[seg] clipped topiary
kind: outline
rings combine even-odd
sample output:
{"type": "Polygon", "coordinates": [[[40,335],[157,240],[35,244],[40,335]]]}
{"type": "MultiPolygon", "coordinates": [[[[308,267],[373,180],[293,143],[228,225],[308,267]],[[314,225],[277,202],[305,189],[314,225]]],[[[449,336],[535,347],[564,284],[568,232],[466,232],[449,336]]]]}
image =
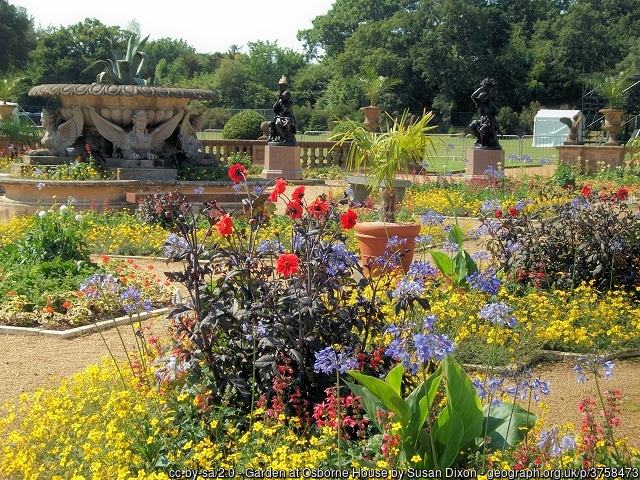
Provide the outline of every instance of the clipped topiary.
{"type": "Polygon", "coordinates": [[[224,127],[222,133],[223,139],[231,139],[254,140],[259,138],[263,133],[260,127],[261,123],[267,120],[264,116],[253,110],[245,110],[231,117],[224,127]]]}

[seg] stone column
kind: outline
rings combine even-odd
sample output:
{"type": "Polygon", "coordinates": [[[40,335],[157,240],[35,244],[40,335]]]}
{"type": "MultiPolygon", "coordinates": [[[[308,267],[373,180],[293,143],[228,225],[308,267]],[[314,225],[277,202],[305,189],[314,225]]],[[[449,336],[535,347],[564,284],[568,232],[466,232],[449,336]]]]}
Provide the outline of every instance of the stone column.
{"type": "Polygon", "coordinates": [[[295,180],[303,178],[301,167],[300,154],[301,150],[299,146],[282,146],[268,145],[265,148],[264,163],[264,168],[261,174],[261,178],[266,179],[273,179],[283,177],[288,180],[295,180]]]}
{"type": "Polygon", "coordinates": [[[498,166],[504,168],[505,153],[503,149],[480,148],[472,148],[466,150],[466,159],[467,161],[465,175],[484,175],[488,167],[493,167],[493,169],[498,170],[498,166]]]}

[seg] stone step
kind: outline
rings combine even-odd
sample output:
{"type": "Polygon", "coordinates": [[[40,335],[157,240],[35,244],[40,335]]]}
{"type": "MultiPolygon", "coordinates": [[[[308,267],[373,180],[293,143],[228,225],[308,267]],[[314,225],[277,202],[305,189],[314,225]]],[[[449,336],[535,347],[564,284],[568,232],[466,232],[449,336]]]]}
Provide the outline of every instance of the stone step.
{"type": "Polygon", "coordinates": [[[115,168],[109,167],[108,170],[116,180],[131,180],[154,181],[173,181],[177,180],[177,169],[151,168],[115,168]]]}

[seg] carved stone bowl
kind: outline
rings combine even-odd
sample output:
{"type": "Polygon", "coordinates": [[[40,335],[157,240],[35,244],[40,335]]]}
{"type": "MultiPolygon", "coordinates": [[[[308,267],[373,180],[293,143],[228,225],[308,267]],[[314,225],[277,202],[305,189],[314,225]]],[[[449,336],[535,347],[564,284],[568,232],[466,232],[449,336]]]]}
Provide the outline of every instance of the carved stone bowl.
{"type": "Polygon", "coordinates": [[[131,85],[83,84],[44,84],[31,88],[28,95],[50,98],[59,98],[61,102],[59,112],[64,120],[70,119],[73,113],[73,107],[80,107],[83,111],[85,125],[94,126],[93,121],[89,113],[89,107],[94,107],[103,118],[124,128],[131,126],[133,113],[137,110],[144,109],[148,117],[148,126],[152,127],[167,121],[178,111],[185,110],[189,100],[198,100],[213,101],[218,99],[217,93],[209,90],[131,85]]]}

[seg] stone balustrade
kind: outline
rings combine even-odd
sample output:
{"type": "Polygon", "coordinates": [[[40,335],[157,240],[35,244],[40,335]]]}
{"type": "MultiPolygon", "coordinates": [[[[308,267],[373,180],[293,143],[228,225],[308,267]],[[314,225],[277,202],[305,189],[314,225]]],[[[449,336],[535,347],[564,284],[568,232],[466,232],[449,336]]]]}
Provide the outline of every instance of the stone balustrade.
{"type": "MultiPolygon", "coordinates": [[[[300,148],[301,169],[329,167],[333,165],[343,166],[350,144],[347,143],[340,147],[334,147],[334,142],[328,141],[297,141],[300,148]]],[[[201,140],[202,145],[205,152],[216,155],[221,160],[227,161],[231,155],[245,153],[253,158],[253,165],[264,165],[264,150],[267,143],[263,140],[246,140],[217,139],[213,140],[201,140]]]]}

